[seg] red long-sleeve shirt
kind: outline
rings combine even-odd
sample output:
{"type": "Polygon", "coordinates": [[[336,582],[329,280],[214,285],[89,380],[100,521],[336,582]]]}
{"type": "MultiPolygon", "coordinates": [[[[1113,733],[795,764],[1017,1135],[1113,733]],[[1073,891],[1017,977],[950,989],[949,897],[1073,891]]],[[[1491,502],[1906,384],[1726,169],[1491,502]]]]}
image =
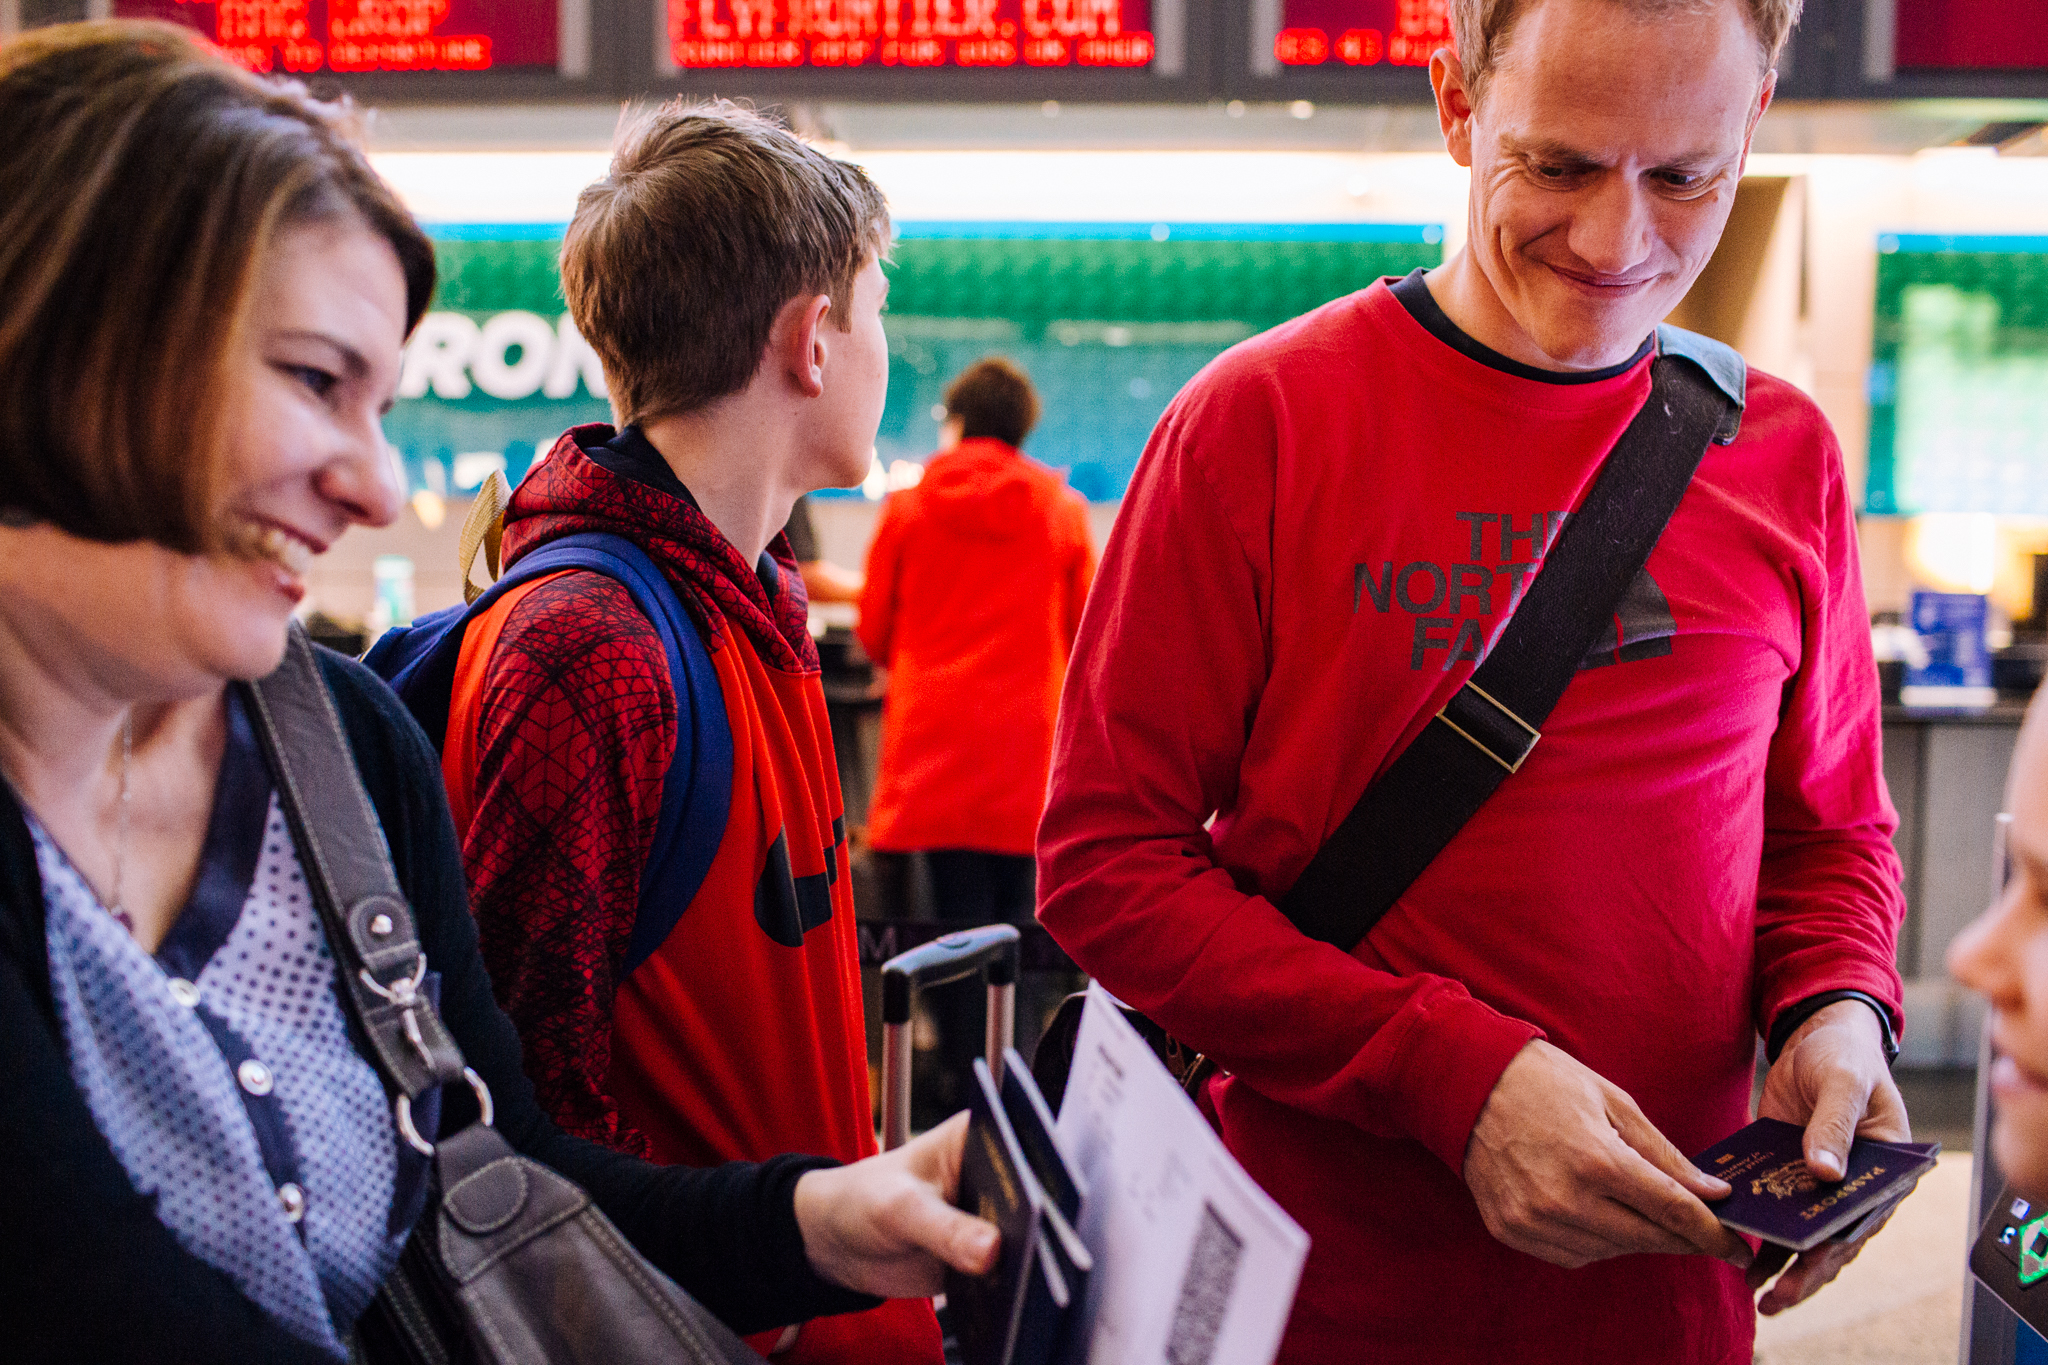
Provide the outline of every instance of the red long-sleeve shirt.
{"type": "Polygon", "coordinates": [[[1700,1150],[1746,1122],[1756,1036],[1782,1009],[1827,989],[1857,989],[1898,1010],[1894,941],[1903,909],[1880,762],[1878,705],[1850,506],[1836,441],[1812,403],[1778,380],[1752,373],[1740,438],[1710,450],[1616,624],[1545,725],[1542,742],[1353,954],[1305,938],[1273,906],[1367,784],[1467,676],[1648,388],[1647,359],[1598,383],[1554,384],[1506,373],[1445,345],[1378,284],[1232,350],[1197,377],[1164,416],[1134,478],[1085,614],[1064,697],[1039,854],[1040,918],[1086,971],[1235,1074],[1212,1089],[1229,1147],[1312,1235],[1312,1246],[1283,1361],[1599,1361],[1748,1362],[1754,1314],[1738,1273],[1704,1258],[1628,1257],[1565,1271],[1506,1248],[1489,1236],[1459,1175],[1472,1123],[1509,1059],[1541,1035],[1625,1089],[1682,1151],[1700,1150]]]}

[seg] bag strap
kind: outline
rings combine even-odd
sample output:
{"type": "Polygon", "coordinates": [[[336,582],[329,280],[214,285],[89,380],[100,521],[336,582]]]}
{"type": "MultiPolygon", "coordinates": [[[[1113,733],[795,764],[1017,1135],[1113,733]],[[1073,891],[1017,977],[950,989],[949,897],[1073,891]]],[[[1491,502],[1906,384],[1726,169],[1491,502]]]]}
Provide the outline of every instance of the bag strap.
{"type": "MultiPolygon", "coordinates": [[[[580,532],[552,540],[523,556],[471,605],[472,615],[491,609],[505,588],[566,569],[600,573],[623,586],[655,631],[666,660],[676,706],[677,746],[665,773],[656,827],[642,871],[636,918],[621,971],[623,980],[664,943],[706,878],[728,824],[735,757],[734,740],[718,672],[702,634],[673,584],[643,547],[613,532],[580,532]]],[[[442,700],[438,714],[443,748],[453,704],[454,669],[460,650],[460,630],[443,647],[446,679],[408,690],[408,706],[414,705],[413,694],[442,700]]]]}
{"type": "MultiPolygon", "coordinates": [[[[1713,439],[1733,440],[1733,419],[1740,421],[1740,359],[1732,392],[1694,356],[1668,345],[1652,364],[1650,395],[1617,441],[1579,510],[1568,518],[1519,606],[1472,676],[1365,791],[1278,906],[1307,936],[1351,950],[1364,938],[1499,786],[1527,760],[1547,719],[1641,571],[1713,439]]],[[[1687,336],[1683,350],[1698,351],[1704,340],[1687,336]]],[[[1734,352],[1713,357],[1724,369],[1734,352]]]]}
{"type": "Polygon", "coordinates": [[[392,868],[385,839],[356,768],[309,639],[297,622],[290,627],[283,662],[271,675],[248,685],[254,726],[276,781],[280,802],[305,866],[306,880],[336,964],[341,1000],[362,1034],[369,1055],[391,1093],[401,1134],[419,1151],[432,1152],[411,1123],[411,1102],[438,1086],[465,1079],[477,1093],[486,1125],[492,1116],[488,1094],[420,987],[428,967],[411,912],[392,868]]]}

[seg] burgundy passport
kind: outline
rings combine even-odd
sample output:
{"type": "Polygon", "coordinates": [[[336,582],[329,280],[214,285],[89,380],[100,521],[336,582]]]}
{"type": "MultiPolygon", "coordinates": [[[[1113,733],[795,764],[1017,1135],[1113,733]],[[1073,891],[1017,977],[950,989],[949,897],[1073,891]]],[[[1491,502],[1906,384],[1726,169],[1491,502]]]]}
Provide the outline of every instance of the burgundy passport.
{"type": "Polygon", "coordinates": [[[1839,1182],[1823,1182],[1809,1170],[1803,1158],[1803,1127],[1782,1120],[1760,1119],[1691,1159],[1698,1168],[1733,1185],[1733,1194],[1709,1206],[1724,1226],[1802,1252],[1840,1233],[1860,1234],[1869,1221],[1905,1197],[1938,1156],[1939,1144],[1897,1144],[1859,1138],[1851,1145],[1846,1176],[1839,1182]]]}

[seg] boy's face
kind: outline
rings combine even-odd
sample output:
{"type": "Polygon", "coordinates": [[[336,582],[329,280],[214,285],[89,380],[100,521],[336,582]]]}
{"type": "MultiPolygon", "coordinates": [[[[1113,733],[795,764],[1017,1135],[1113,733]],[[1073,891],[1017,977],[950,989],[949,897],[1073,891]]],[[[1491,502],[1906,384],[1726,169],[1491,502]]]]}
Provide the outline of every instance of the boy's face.
{"type": "Polygon", "coordinates": [[[843,332],[828,320],[820,325],[819,336],[825,342],[824,389],[814,411],[811,469],[807,471],[812,487],[844,487],[858,484],[868,473],[886,397],[888,374],[888,350],[881,317],[889,285],[878,259],[872,255],[856,277],[847,330],[843,332]]]}

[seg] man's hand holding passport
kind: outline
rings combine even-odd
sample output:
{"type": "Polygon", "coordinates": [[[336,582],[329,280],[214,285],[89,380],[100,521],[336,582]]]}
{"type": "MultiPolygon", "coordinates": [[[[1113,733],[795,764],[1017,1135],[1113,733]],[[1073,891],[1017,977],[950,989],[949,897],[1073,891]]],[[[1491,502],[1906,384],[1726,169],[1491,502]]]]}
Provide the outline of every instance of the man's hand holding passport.
{"type": "Polygon", "coordinates": [[[1810,1168],[1804,1156],[1804,1128],[1781,1120],[1761,1118],[1692,1159],[1699,1168],[1729,1183],[1733,1192],[1709,1205],[1724,1227],[1801,1253],[1835,1237],[1851,1243],[1908,1194],[1939,1153],[1939,1143],[1913,1144],[1857,1139],[1849,1150],[1846,1170],[1840,1180],[1824,1180],[1810,1168]]]}

